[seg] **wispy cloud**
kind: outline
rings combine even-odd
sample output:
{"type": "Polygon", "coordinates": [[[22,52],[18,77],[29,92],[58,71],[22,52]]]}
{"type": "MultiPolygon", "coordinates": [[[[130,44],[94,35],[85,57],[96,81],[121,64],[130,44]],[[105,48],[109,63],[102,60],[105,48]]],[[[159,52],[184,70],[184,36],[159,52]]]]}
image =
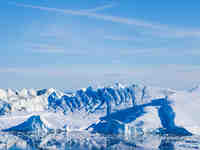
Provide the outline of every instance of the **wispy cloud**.
{"type": "Polygon", "coordinates": [[[185,38],[186,37],[200,37],[200,29],[192,29],[176,27],[171,27],[168,25],[164,24],[154,23],[147,21],[137,20],[139,19],[128,18],[116,16],[108,15],[104,15],[95,13],[96,11],[105,9],[113,7],[113,5],[107,5],[99,7],[93,9],[83,10],[75,11],[77,10],[63,9],[46,7],[31,5],[15,3],[14,5],[21,7],[31,8],[35,9],[39,9],[41,10],[55,12],[59,13],[68,14],[76,16],[85,16],[101,20],[108,21],[115,23],[125,24],[128,25],[132,25],[145,28],[152,29],[151,31],[147,30],[147,33],[145,30],[144,34],[151,34],[156,36],[165,37],[185,38]]]}
{"type": "Polygon", "coordinates": [[[114,7],[116,5],[112,4],[106,4],[108,5],[101,6],[94,8],[90,9],[80,10],[78,11],[85,12],[96,12],[102,10],[103,10],[114,7]]]}
{"type": "Polygon", "coordinates": [[[165,25],[155,24],[148,22],[147,22],[140,20],[127,18],[115,16],[108,15],[104,15],[91,12],[83,11],[78,11],[67,9],[62,9],[46,7],[30,5],[15,3],[14,5],[21,7],[25,7],[30,8],[43,10],[48,11],[61,13],[73,15],[78,16],[85,16],[94,18],[99,19],[106,21],[110,21],[116,23],[120,23],[130,25],[134,25],[143,27],[147,27],[155,29],[165,29],[169,28],[165,25]]]}
{"type": "Polygon", "coordinates": [[[40,44],[36,45],[29,45],[28,48],[30,48],[32,52],[41,53],[65,53],[66,52],[64,48],[60,48],[55,46],[49,45],[40,44]]]}
{"type": "Polygon", "coordinates": [[[82,50],[76,50],[68,49],[63,47],[59,47],[55,45],[41,44],[27,44],[26,49],[30,50],[32,53],[36,53],[47,54],[45,53],[52,54],[61,54],[67,56],[83,56],[88,55],[88,51],[82,50]]]}
{"type": "MultiPolygon", "coordinates": [[[[60,47],[56,45],[40,44],[28,44],[24,47],[26,47],[26,49],[33,53],[48,54],[61,54],[67,56],[94,56],[94,57],[98,56],[102,56],[109,55],[113,57],[130,56],[190,56],[200,56],[200,52],[199,49],[185,49],[167,48],[148,47],[150,48],[139,48],[135,47],[127,49],[125,48],[113,48],[106,52],[101,49],[97,48],[96,50],[86,49],[71,49],[63,47],[60,47]],[[112,53],[115,52],[114,54],[112,53]],[[95,50],[95,54],[94,52],[95,50]]],[[[107,39],[116,40],[134,40],[133,38],[123,37],[112,37],[108,36],[107,39]]],[[[116,61],[112,63],[120,63],[115,60],[116,61]]]]}
{"type": "MultiPolygon", "coordinates": [[[[21,86],[28,87],[31,82],[33,86],[36,78],[41,78],[45,81],[40,83],[36,81],[37,85],[43,87],[42,83],[44,82],[46,83],[50,83],[49,86],[52,87],[52,82],[54,81],[58,87],[64,87],[66,88],[77,87],[77,83],[80,87],[81,85],[87,86],[91,81],[95,81],[100,84],[104,85],[113,82],[113,83],[118,81],[124,83],[130,84],[136,82],[142,83],[146,85],[154,85],[164,87],[179,88],[181,89],[191,87],[200,82],[199,78],[200,74],[200,67],[193,65],[179,65],[173,64],[171,65],[166,65],[148,66],[150,65],[142,66],[129,66],[117,65],[111,69],[110,67],[106,67],[86,65],[78,69],[74,69],[78,66],[74,66],[68,67],[70,66],[60,67],[52,66],[37,68],[39,67],[32,67],[24,68],[26,67],[6,68],[0,68],[0,72],[2,76],[14,73],[18,75],[13,77],[15,81],[20,82],[17,86],[21,86]],[[23,78],[23,83],[21,80],[17,81],[17,76],[23,78]]],[[[4,82],[4,78],[0,78],[1,83],[4,82]]],[[[11,87],[13,87],[12,83],[9,83],[11,87]]]]}
{"type": "MultiPolygon", "coordinates": [[[[166,48],[156,47],[149,47],[145,48],[134,47],[130,48],[113,48],[106,52],[110,57],[112,55],[113,58],[120,58],[115,62],[113,63],[119,63],[118,60],[123,60],[123,58],[131,56],[135,57],[140,56],[160,57],[171,57],[190,56],[200,56],[200,48],[193,49],[181,48],[172,48],[164,47],[166,48]]],[[[104,53],[105,53],[105,52],[101,52],[104,53]]]]}
{"type": "Polygon", "coordinates": [[[166,30],[145,30],[139,33],[142,33],[144,35],[149,35],[160,38],[189,38],[187,37],[191,38],[193,37],[195,38],[199,38],[200,36],[200,29],[192,29],[184,28],[186,29],[180,28],[169,28],[166,30]]]}
{"type": "Polygon", "coordinates": [[[115,36],[111,35],[107,35],[103,37],[105,38],[103,39],[106,39],[116,41],[135,41],[140,40],[136,37],[131,37],[119,36],[113,35],[115,36]]]}

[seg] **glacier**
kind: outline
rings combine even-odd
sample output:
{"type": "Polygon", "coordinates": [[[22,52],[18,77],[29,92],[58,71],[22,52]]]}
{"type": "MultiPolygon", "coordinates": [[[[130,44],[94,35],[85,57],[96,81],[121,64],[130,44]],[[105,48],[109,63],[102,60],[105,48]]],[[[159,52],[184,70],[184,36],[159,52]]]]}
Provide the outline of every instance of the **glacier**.
{"type": "MultiPolygon", "coordinates": [[[[51,133],[57,134],[61,132],[84,132],[96,135],[96,134],[105,135],[115,135],[127,137],[143,137],[152,135],[165,136],[195,136],[200,134],[200,120],[198,115],[200,103],[200,87],[198,86],[189,90],[181,91],[170,89],[139,85],[134,84],[130,85],[122,85],[119,83],[115,84],[116,85],[97,88],[90,87],[71,92],[52,88],[48,89],[0,89],[0,131],[4,134],[10,133],[13,134],[22,135],[26,134],[37,135],[35,139],[40,139],[44,136],[47,136],[51,133]]],[[[29,137],[24,138],[29,139],[29,137]]]]}

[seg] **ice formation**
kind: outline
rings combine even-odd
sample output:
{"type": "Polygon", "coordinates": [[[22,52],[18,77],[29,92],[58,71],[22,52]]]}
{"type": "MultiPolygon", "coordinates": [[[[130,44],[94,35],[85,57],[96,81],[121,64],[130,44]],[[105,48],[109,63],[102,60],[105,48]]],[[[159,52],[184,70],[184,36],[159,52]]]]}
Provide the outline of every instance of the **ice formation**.
{"type": "Polygon", "coordinates": [[[198,116],[200,103],[199,99],[200,96],[198,88],[186,91],[178,91],[167,89],[138,85],[122,86],[120,83],[113,86],[94,89],[90,87],[70,93],[55,89],[27,89],[17,90],[7,89],[9,90],[0,89],[0,130],[7,132],[13,132],[42,131],[48,132],[61,130],[70,131],[86,131],[94,133],[107,134],[119,134],[135,136],[135,135],[152,134],[169,134],[182,136],[185,135],[200,134],[200,120],[198,116]]]}

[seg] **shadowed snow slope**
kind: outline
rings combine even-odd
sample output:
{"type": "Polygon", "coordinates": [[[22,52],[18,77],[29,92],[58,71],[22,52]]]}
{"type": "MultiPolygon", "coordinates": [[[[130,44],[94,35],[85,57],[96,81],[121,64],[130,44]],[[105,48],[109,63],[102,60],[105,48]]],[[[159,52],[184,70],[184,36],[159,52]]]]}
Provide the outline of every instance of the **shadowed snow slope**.
{"type": "Polygon", "coordinates": [[[24,122],[16,126],[6,129],[2,130],[5,132],[22,132],[26,133],[28,132],[35,133],[46,132],[50,131],[50,130],[44,122],[42,121],[40,116],[31,116],[29,119],[24,122]]]}

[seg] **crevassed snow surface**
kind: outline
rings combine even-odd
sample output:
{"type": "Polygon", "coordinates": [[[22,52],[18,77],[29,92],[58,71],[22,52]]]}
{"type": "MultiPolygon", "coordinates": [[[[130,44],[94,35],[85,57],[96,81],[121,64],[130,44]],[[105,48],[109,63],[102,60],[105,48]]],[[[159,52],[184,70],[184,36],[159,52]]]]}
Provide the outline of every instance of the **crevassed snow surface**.
{"type": "Polygon", "coordinates": [[[67,93],[63,91],[55,89],[24,89],[20,90],[6,89],[0,89],[0,129],[2,132],[23,133],[27,132],[36,133],[43,133],[63,131],[69,132],[82,131],[95,134],[112,135],[138,136],[142,136],[147,134],[183,136],[198,135],[200,134],[200,121],[199,117],[200,99],[200,89],[197,85],[197,87],[187,91],[176,91],[171,89],[167,89],[138,85],[122,86],[120,83],[113,86],[94,89],[90,87],[78,90],[72,93],[67,93]]]}

